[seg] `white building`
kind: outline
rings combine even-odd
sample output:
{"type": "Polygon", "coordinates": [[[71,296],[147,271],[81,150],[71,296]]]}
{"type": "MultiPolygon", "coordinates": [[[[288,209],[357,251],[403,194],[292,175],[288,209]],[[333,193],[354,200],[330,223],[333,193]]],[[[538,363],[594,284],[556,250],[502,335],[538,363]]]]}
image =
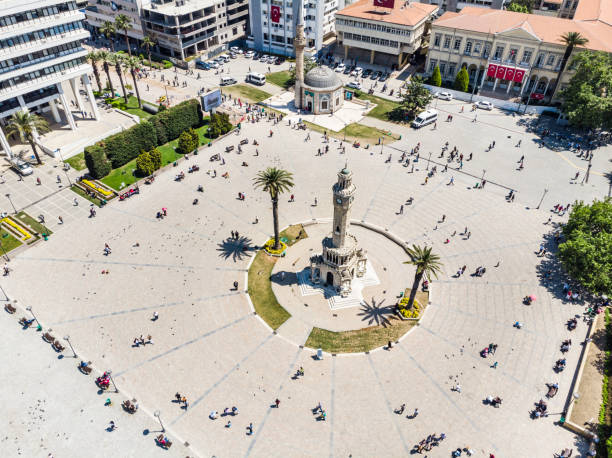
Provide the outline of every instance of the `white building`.
{"type": "MultiPolygon", "coordinates": [[[[102,24],[106,21],[114,22],[117,14],[124,14],[130,18],[132,27],[128,32],[132,48],[140,43],[144,36],[141,20],[141,12],[143,7],[149,5],[151,0],[90,0],[85,12],[87,21],[93,31],[94,35],[101,35],[98,31],[102,24]]],[[[125,43],[124,31],[117,29],[116,36],[116,41],[123,44],[125,43]]]]}
{"type": "MultiPolygon", "coordinates": [[[[294,56],[293,41],[297,20],[298,0],[250,0],[249,5],[249,33],[247,37],[247,45],[255,50],[266,53],[290,56],[294,56]]],[[[352,0],[304,0],[304,14],[306,43],[306,54],[312,55],[320,50],[329,40],[333,41],[335,37],[335,13],[349,4],[352,0]]]]}
{"type": "MultiPolygon", "coordinates": [[[[86,60],[87,51],[81,46],[81,42],[89,37],[89,33],[84,27],[85,14],[78,10],[75,0],[3,0],[0,4],[0,68],[0,126],[6,124],[7,118],[17,111],[26,110],[39,113],[49,111],[57,123],[63,122],[59,107],[63,113],[63,117],[72,130],[76,125],[61,84],[69,82],[81,112],[91,112],[96,119],[99,117],[92,91],[91,82],[87,75],[93,70],[86,60]],[[80,82],[84,83],[90,102],[86,108],[79,92],[80,82]]],[[[7,155],[11,155],[10,145],[0,127],[0,146],[7,155]]]]}

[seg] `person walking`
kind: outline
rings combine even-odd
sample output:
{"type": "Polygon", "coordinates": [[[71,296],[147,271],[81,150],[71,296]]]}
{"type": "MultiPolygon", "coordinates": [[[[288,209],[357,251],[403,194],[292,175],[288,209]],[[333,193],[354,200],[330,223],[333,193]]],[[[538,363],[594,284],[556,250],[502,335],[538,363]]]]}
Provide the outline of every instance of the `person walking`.
{"type": "Polygon", "coordinates": [[[278,409],[280,404],[280,400],[277,398],[275,401],[276,408],[278,409]]]}
{"type": "Polygon", "coordinates": [[[403,213],[404,207],[402,204],[400,207],[399,214],[402,215],[403,213]]]}
{"type": "Polygon", "coordinates": [[[64,222],[62,216],[58,216],[59,222],[61,224],[65,223],[64,222]]]}

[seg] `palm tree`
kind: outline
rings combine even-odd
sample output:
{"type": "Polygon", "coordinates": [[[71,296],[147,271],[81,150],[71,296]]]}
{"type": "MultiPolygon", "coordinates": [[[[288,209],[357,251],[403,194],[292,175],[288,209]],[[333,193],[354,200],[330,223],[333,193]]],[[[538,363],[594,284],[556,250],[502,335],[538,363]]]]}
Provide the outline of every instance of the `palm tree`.
{"type": "Polygon", "coordinates": [[[124,14],[119,14],[115,19],[115,26],[117,30],[121,30],[124,32],[128,53],[131,57],[131,52],[129,42],[128,31],[133,27],[131,18],[124,14]]]}
{"type": "Polygon", "coordinates": [[[560,41],[562,41],[566,46],[565,52],[560,65],[559,71],[557,77],[557,82],[556,86],[559,87],[561,79],[561,76],[574,49],[577,46],[582,46],[588,43],[590,41],[585,37],[584,37],[578,32],[568,32],[560,36],[560,41]]]}
{"type": "Polygon", "coordinates": [[[110,63],[115,67],[116,72],[118,75],[126,105],[130,102],[129,101],[127,93],[123,79],[122,65],[125,59],[122,54],[116,53],[111,54],[111,59],[110,63]]]}
{"type": "Polygon", "coordinates": [[[156,44],[154,40],[149,36],[148,35],[144,37],[142,41],[142,45],[146,47],[149,63],[149,67],[152,68],[151,53],[151,47],[154,47],[156,44]]]}
{"type": "Polygon", "coordinates": [[[43,164],[38,153],[35,142],[35,133],[42,134],[50,131],[49,125],[45,119],[28,111],[18,111],[11,116],[7,128],[7,135],[18,136],[22,142],[26,142],[29,143],[37,160],[38,164],[43,164]]]}
{"type": "Polygon", "coordinates": [[[141,68],[142,63],[141,59],[135,56],[130,56],[123,59],[123,63],[126,68],[128,68],[132,77],[135,91],[138,102],[138,107],[142,110],[142,104],[137,84],[136,74],[136,70],[141,68]]]}
{"type": "Polygon", "coordinates": [[[293,174],[285,170],[279,169],[275,167],[268,167],[267,169],[259,172],[253,180],[255,188],[260,188],[265,192],[269,192],[272,202],[274,229],[274,250],[280,249],[278,211],[278,198],[281,193],[289,191],[294,185],[293,178],[293,174]]]}
{"type": "Polygon", "coordinates": [[[413,247],[405,249],[411,260],[404,262],[416,266],[416,271],[407,308],[411,309],[414,303],[415,297],[421,281],[424,277],[428,279],[432,277],[437,278],[438,274],[441,270],[441,266],[440,257],[432,252],[432,247],[420,247],[414,244],[413,247]]]}
{"type": "Polygon", "coordinates": [[[107,51],[103,50],[98,52],[100,59],[103,64],[103,68],[106,74],[107,78],[108,85],[112,94],[113,99],[114,97],[114,89],[112,83],[111,77],[110,76],[109,65],[112,61],[112,54],[107,51]]]}
{"type": "Polygon", "coordinates": [[[99,69],[98,68],[97,63],[101,60],[98,52],[92,52],[88,53],[87,58],[90,62],[92,66],[94,74],[95,79],[99,90],[101,92],[103,91],[100,79],[99,69]]]}
{"type": "Polygon", "coordinates": [[[104,21],[102,25],[99,29],[99,32],[102,34],[110,41],[111,47],[112,52],[114,52],[114,45],[113,38],[116,31],[115,25],[110,21],[104,21]]]}

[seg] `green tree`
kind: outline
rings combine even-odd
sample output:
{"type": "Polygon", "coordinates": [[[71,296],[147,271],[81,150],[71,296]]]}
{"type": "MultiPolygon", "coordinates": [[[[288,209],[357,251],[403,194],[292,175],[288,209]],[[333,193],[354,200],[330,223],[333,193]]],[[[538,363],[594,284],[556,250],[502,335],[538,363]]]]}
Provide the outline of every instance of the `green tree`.
{"type": "Polygon", "coordinates": [[[87,56],[87,58],[89,61],[92,67],[94,74],[95,79],[98,87],[99,92],[103,91],[101,83],[99,71],[98,66],[98,62],[101,60],[98,52],[89,52],[87,56]]]}
{"type": "Polygon", "coordinates": [[[29,143],[36,158],[38,164],[42,164],[38,151],[36,147],[35,137],[46,133],[50,131],[47,121],[43,118],[26,110],[27,111],[19,111],[13,114],[9,120],[7,127],[7,135],[19,137],[20,141],[29,143]]]}
{"type": "Polygon", "coordinates": [[[285,170],[274,167],[270,167],[257,173],[253,180],[255,188],[259,188],[270,194],[272,204],[274,231],[274,245],[273,249],[277,250],[280,249],[278,212],[278,199],[279,195],[290,190],[294,185],[293,178],[293,174],[285,170]]]}
{"type": "Polygon", "coordinates": [[[149,67],[152,68],[151,52],[151,48],[155,46],[156,42],[148,35],[143,38],[142,43],[142,44],[146,49],[149,63],[149,67]]]}
{"type": "Polygon", "coordinates": [[[560,40],[564,43],[566,47],[557,75],[557,81],[556,85],[559,86],[560,84],[562,74],[573,51],[575,47],[583,46],[589,42],[589,40],[581,35],[579,32],[568,32],[560,36],[560,40]]]}
{"type": "Polygon", "coordinates": [[[229,119],[229,115],[226,113],[216,113],[211,116],[211,119],[209,125],[209,129],[208,133],[211,138],[215,138],[226,133],[230,131],[233,127],[229,119]]]}
{"type": "Polygon", "coordinates": [[[192,142],[194,146],[193,150],[197,149],[200,144],[200,138],[198,133],[195,129],[191,128],[188,131],[188,132],[192,139],[192,142]]]}
{"type": "Polygon", "coordinates": [[[103,35],[109,40],[111,47],[111,51],[114,52],[114,36],[116,32],[116,29],[114,24],[110,21],[104,21],[102,25],[100,26],[99,31],[102,35],[103,35]]]}
{"type": "Polygon", "coordinates": [[[162,164],[162,155],[161,151],[157,148],[153,148],[149,153],[153,166],[154,170],[161,168],[162,164]]]}
{"type": "Polygon", "coordinates": [[[124,35],[129,56],[131,56],[131,52],[130,48],[129,41],[128,31],[133,28],[132,23],[132,19],[128,16],[124,14],[118,14],[115,19],[115,28],[124,32],[124,35]]]}
{"type": "Polygon", "coordinates": [[[107,77],[107,85],[110,89],[114,99],[114,89],[110,75],[110,66],[113,60],[112,55],[110,52],[103,50],[98,52],[100,59],[103,64],[103,68],[107,77]]]}
{"type": "Polygon", "coordinates": [[[421,247],[413,244],[412,248],[407,248],[405,252],[410,256],[411,260],[405,262],[405,264],[410,264],[415,266],[416,268],[415,274],[407,308],[411,309],[413,306],[415,297],[422,279],[425,278],[429,280],[432,278],[437,278],[442,266],[439,255],[432,253],[432,247],[421,247]]]}
{"type": "Polygon", "coordinates": [[[402,121],[413,118],[419,114],[431,101],[433,97],[431,93],[423,84],[421,79],[416,76],[411,79],[409,84],[402,95],[402,100],[399,107],[393,110],[390,114],[390,118],[395,120],[402,121]]]}
{"type": "Polygon", "coordinates": [[[138,103],[138,107],[142,110],[142,103],[139,92],[136,75],[136,71],[141,68],[142,62],[139,57],[133,56],[129,56],[123,59],[123,65],[128,69],[131,74],[138,103]]]}
{"type": "Polygon", "coordinates": [[[510,11],[521,13],[530,13],[530,11],[528,7],[522,4],[513,1],[508,5],[507,10],[510,11]]]}
{"type": "Polygon", "coordinates": [[[441,74],[440,69],[438,65],[436,65],[428,83],[434,86],[440,87],[442,83],[441,74]]]}
{"type": "MultiPolygon", "coordinates": [[[[294,65],[290,70],[290,75],[288,80],[286,81],[285,86],[287,89],[294,86],[296,81],[296,66],[294,65]]],[[[312,69],[316,67],[317,63],[309,59],[304,59],[304,76],[312,69]]]]}
{"type": "Polygon", "coordinates": [[[116,72],[119,78],[122,89],[123,94],[126,105],[129,103],[128,95],[125,86],[123,78],[122,66],[125,59],[122,54],[118,53],[113,53],[115,54],[111,54],[110,60],[110,64],[114,66],[116,72]]]}
{"type": "Polygon", "coordinates": [[[570,277],[590,292],[597,295],[604,294],[608,295],[612,294],[612,200],[608,198],[602,201],[596,200],[590,205],[581,201],[574,204],[567,223],[563,228],[564,242],[559,245],[559,257],[570,277]]]}
{"type": "Polygon", "coordinates": [[[178,151],[183,154],[189,153],[195,150],[199,144],[196,140],[194,143],[194,139],[189,130],[184,130],[180,135],[178,141],[178,151]]]}
{"type": "Polygon", "coordinates": [[[602,52],[581,51],[572,61],[572,65],[575,69],[575,73],[570,80],[568,86],[561,92],[562,102],[562,110],[567,116],[569,121],[573,126],[581,128],[592,128],[612,129],[612,99],[609,95],[612,87],[612,58],[609,54],[602,52]]]}
{"type": "Polygon", "coordinates": [[[462,67],[460,71],[457,73],[454,84],[454,89],[464,92],[468,92],[469,82],[469,75],[466,68],[462,67]]]}
{"type": "Polygon", "coordinates": [[[143,151],[136,159],[137,172],[142,176],[148,176],[152,174],[155,170],[154,163],[149,152],[143,151]]]}

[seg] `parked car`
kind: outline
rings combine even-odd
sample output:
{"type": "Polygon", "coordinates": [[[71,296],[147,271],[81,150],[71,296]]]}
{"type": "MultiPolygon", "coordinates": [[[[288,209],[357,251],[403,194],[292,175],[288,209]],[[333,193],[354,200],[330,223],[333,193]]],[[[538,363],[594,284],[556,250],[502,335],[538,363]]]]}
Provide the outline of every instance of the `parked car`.
{"type": "Polygon", "coordinates": [[[371,75],[370,79],[373,80],[375,80],[379,78],[380,77],[382,73],[380,71],[376,71],[371,75]]]}
{"type": "Polygon", "coordinates": [[[20,175],[25,176],[30,175],[33,173],[33,169],[30,164],[20,159],[16,158],[11,161],[11,164],[12,168],[16,170],[20,175]]]}
{"type": "Polygon", "coordinates": [[[479,101],[475,103],[476,107],[481,109],[488,110],[492,110],[493,106],[491,102],[487,101],[479,101]]]}
{"type": "Polygon", "coordinates": [[[339,73],[344,71],[346,67],[345,64],[341,63],[335,68],[335,72],[339,72],[339,73]]]}
{"type": "Polygon", "coordinates": [[[236,59],[238,57],[236,53],[232,52],[231,51],[229,55],[231,59],[236,59]]]}
{"type": "Polygon", "coordinates": [[[196,68],[205,70],[209,70],[211,68],[211,64],[207,62],[197,59],[195,62],[195,64],[196,68]]]}
{"type": "Polygon", "coordinates": [[[218,59],[222,59],[225,62],[229,62],[230,58],[227,54],[223,54],[219,56],[218,55],[218,59]]]}
{"type": "Polygon", "coordinates": [[[356,77],[360,76],[362,74],[363,70],[361,67],[356,67],[351,71],[350,75],[356,77]]]}
{"type": "Polygon", "coordinates": [[[361,88],[361,84],[357,81],[351,81],[346,85],[347,87],[360,90],[361,88]]]}
{"type": "Polygon", "coordinates": [[[218,69],[220,65],[219,64],[217,61],[211,61],[207,64],[211,67],[209,68],[218,69]]]}
{"type": "Polygon", "coordinates": [[[369,77],[372,73],[372,70],[370,69],[366,69],[362,72],[361,76],[364,78],[365,78],[369,77]]]}
{"type": "Polygon", "coordinates": [[[253,58],[255,56],[255,52],[251,50],[250,50],[246,52],[245,55],[246,58],[253,58]]]}
{"type": "Polygon", "coordinates": [[[352,68],[347,66],[344,70],[343,73],[348,75],[349,74],[350,74],[352,70],[350,69],[352,68]]]}
{"type": "Polygon", "coordinates": [[[275,60],[275,65],[279,65],[285,62],[285,58],[283,57],[277,57],[275,60]]]}
{"type": "Polygon", "coordinates": [[[436,97],[441,100],[445,100],[449,101],[453,99],[452,93],[444,91],[442,92],[437,92],[433,95],[436,97]]]}
{"type": "Polygon", "coordinates": [[[226,86],[231,85],[237,83],[237,82],[234,78],[226,76],[222,77],[221,76],[220,86],[226,86]]]}
{"type": "Polygon", "coordinates": [[[389,76],[389,74],[385,72],[384,74],[383,72],[379,79],[380,82],[383,82],[387,80],[389,76]]]}
{"type": "Polygon", "coordinates": [[[235,46],[234,46],[230,48],[230,52],[231,51],[237,54],[242,54],[243,52],[239,47],[235,46]]]}

